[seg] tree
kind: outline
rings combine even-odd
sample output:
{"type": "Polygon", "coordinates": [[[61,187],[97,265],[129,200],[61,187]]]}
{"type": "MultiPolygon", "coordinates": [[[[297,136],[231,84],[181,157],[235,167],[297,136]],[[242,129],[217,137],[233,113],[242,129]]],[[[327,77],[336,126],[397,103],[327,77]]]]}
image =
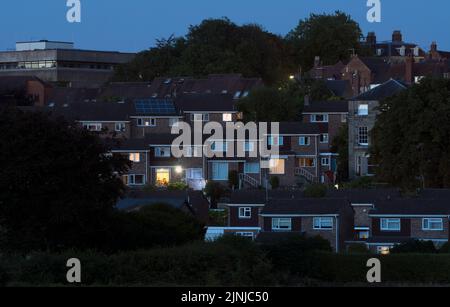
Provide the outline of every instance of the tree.
{"type": "Polygon", "coordinates": [[[332,142],[332,146],[331,151],[338,154],[337,167],[337,182],[341,183],[349,181],[349,160],[348,125],[346,124],[340,128],[339,132],[332,142]]]}
{"type": "Polygon", "coordinates": [[[450,80],[426,78],[418,84],[403,92],[382,102],[380,108],[381,113],[372,132],[373,143],[372,154],[378,166],[377,174],[380,179],[393,185],[409,190],[414,190],[418,188],[450,188],[450,140],[448,136],[450,129],[450,80]]]}
{"type": "Polygon", "coordinates": [[[405,243],[395,246],[391,251],[392,254],[417,253],[418,254],[432,254],[437,253],[437,249],[432,241],[431,241],[412,240],[405,243]]]}
{"type": "Polygon", "coordinates": [[[112,212],[117,200],[124,193],[124,186],[118,175],[124,173],[129,166],[127,161],[120,156],[108,155],[109,150],[98,137],[85,130],[62,120],[51,120],[48,115],[39,113],[26,113],[15,110],[3,110],[0,114],[0,127],[2,134],[0,141],[0,225],[3,234],[0,245],[3,250],[40,250],[82,247],[95,247],[95,239],[106,229],[108,218],[112,212]]]}
{"type": "Polygon", "coordinates": [[[156,46],[139,54],[131,63],[120,66],[116,72],[115,81],[145,80],[149,81],[158,76],[190,76],[201,77],[215,73],[241,73],[247,77],[261,77],[266,83],[273,84],[280,80],[286,80],[294,69],[283,39],[278,36],[264,30],[261,26],[254,24],[239,26],[226,18],[220,19],[207,19],[198,25],[190,26],[188,33],[185,37],[176,38],[172,37],[167,40],[159,40],[156,46]]]}
{"type": "Polygon", "coordinates": [[[358,24],[348,15],[342,12],[338,11],[333,14],[311,14],[310,17],[300,21],[298,26],[286,36],[286,40],[294,54],[296,64],[301,66],[303,71],[307,71],[312,68],[315,56],[319,56],[325,65],[332,65],[341,60],[345,60],[349,58],[353,49],[356,53],[360,48],[360,39],[362,36],[362,32],[358,24]]]}

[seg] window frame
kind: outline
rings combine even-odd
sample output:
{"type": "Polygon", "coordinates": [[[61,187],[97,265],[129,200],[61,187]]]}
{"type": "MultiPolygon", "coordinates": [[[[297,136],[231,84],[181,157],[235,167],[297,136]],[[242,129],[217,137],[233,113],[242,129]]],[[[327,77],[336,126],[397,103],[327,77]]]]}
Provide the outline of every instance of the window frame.
{"type": "Polygon", "coordinates": [[[231,113],[224,113],[223,112],[222,117],[223,122],[233,122],[233,114],[231,113]]]}
{"type": "Polygon", "coordinates": [[[252,219],[252,208],[250,207],[239,207],[238,210],[238,215],[239,219],[244,219],[249,220],[247,219],[252,219]]]}
{"type": "Polygon", "coordinates": [[[244,174],[260,174],[260,171],[261,167],[259,162],[245,162],[244,165],[244,174]],[[248,168],[249,165],[253,165],[253,166],[257,165],[258,169],[258,171],[252,171],[250,167],[250,172],[248,168]]]}
{"type": "Polygon", "coordinates": [[[319,138],[320,143],[323,144],[329,144],[329,134],[327,133],[323,133],[325,134],[321,134],[319,138]]]}
{"type": "Polygon", "coordinates": [[[313,220],[313,228],[314,230],[329,231],[333,231],[334,229],[334,222],[333,217],[314,217],[313,220]],[[331,222],[331,226],[330,227],[324,226],[325,222],[326,221],[331,222]]]}
{"type": "Polygon", "coordinates": [[[380,221],[380,230],[383,232],[401,232],[401,219],[399,218],[381,218],[380,221]],[[389,227],[390,225],[388,224],[392,224],[394,223],[399,225],[399,227],[394,229],[393,229],[389,227]],[[384,223],[385,221],[385,225],[384,223]]]}
{"type": "Polygon", "coordinates": [[[171,147],[167,146],[158,146],[160,147],[155,147],[154,154],[156,158],[170,158],[171,156],[171,147]],[[166,152],[165,150],[168,149],[168,154],[166,155],[161,155],[161,149],[164,149],[164,153],[165,152],[166,152]]]}
{"type": "Polygon", "coordinates": [[[444,229],[444,222],[443,218],[423,218],[422,221],[422,230],[425,231],[443,231],[444,229]],[[431,224],[436,222],[440,224],[440,228],[431,228],[431,224]],[[426,225],[426,222],[428,222],[428,227],[424,226],[426,225]]]}
{"type": "Polygon", "coordinates": [[[129,153],[129,161],[133,162],[134,163],[140,163],[141,161],[141,153],[129,153]]]}
{"type": "Polygon", "coordinates": [[[118,132],[126,132],[126,123],[122,122],[116,122],[115,125],[115,131],[118,132]],[[119,127],[121,128],[118,128],[119,127]]]}
{"type": "Polygon", "coordinates": [[[272,218],[272,231],[275,232],[291,232],[293,227],[292,226],[292,218],[272,218]],[[280,225],[282,221],[285,222],[289,221],[289,226],[285,228],[281,228],[280,225]],[[278,221],[277,222],[277,223],[274,222],[278,221]]]}
{"type": "Polygon", "coordinates": [[[358,144],[361,146],[368,146],[369,144],[369,128],[365,126],[361,127],[358,127],[358,144]],[[366,142],[362,142],[362,140],[366,140],[366,142]]]}
{"type": "Polygon", "coordinates": [[[137,118],[137,126],[140,127],[156,127],[157,125],[157,123],[156,118],[148,117],[137,118]],[[146,125],[147,120],[149,123],[149,125],[146,125]]]}
{"type": "Polygon", "coordinates": [[[329,115],[327,114],[312,114],[310,119],[312,123],[328,123],[329,121],[329,115]],[[317,120],[318,117],[323,117],[323,120],[317,120]]]}
{"type": "Polygon", "coordinates": [[[363,117],[369,116],[369,105],[367,104],[359,104],[358,107],[357,115],[363,117]]]}
{"type": "Polygon", "coordinates": [[[311,145],[311,137],[307,136],[303,136],[299,137],[299,146],[304,146],[306,147],[311,145]]]}

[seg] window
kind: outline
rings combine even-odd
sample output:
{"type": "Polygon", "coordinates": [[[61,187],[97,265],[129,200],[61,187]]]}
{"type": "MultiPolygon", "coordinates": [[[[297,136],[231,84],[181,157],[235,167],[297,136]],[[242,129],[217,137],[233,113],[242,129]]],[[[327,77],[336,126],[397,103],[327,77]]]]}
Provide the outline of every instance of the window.
{"type": "Polygon", "coordinates": [[[450,73],[444,73],[443,76],[443,78],[448,79],[450,79],[450,73]]]}
{"type": "Polygon", "coordinates": [[[101,131],[102,129],[102,124],[100,123],[87,123],[83,124],[83,127],[88,130],[90,131],[97,132],[101,131]]]}
{"type": "Polygon", "coordinates": [[[241,207],[243,208],[239,208],[239,219],[251,219],[252,215],[252,208],[250,207],[241,207]]]}
{"type": "Polygon", "coordinates": [[[358,107],[358,116],[368,116],[369,114],[369,106],[366,104],[360,104],[358,107]]]}
{"type": "Polygon", "coordinates": [[[320,123],[327,123],[329,119],[328,118],[328,114],[313,114],[315,115],[311,115],[311,122],[320,123]]]}
{"type": "Polygon", "coordinates": [[[370,231],[366,230],[368,231],[359,231],[358,234],[358,239],[363,240],[368,240],[370,237],[370,231]]]}
{"type": "Polygon", "coordinates": [[[156,125],[156,119],[154,118],[138,118],[137,121],[137,125],[140,127],[155,127],[156,125]]]}
{"type": "Polygon", "coordinates": [[[299,145],[302,146],[309,146],[311,144],[310,139],[312,138],[308,137],[300,137],[299,140],[299,145]]]}
{"type": "Polygon", "coordinates": [[[212,180],[223,181],[227,181],[228,179],[229,174],[228,167],[228,163],[214,162],[216,163],[212,163],[212,180]]]}
{"type": "Polygon", "coordinates": [[[290,218],[273,218],[272,221],[272,230],[275,231],[291,231],[292,229],[292,219],[290,218]]]}
{"type": "Polygon", "coordinates": [[[118,132],[124,132],[126,131],[126,127],[125,123],[116,123],[115,126],[115,131],[118,132]]]}
{"type": "Polygon", "coordinates": [[[320,143],[328,143],[329,141],[329,134],[321,134],[320,137],[320,143]]]}
{"type": "Polygon", "coordinates": [[[386,219],[381,219],[381,231],[394,231],[398,232],[401,231],[401,220],[399,219],[388,219],[384,218],[386,219]]]}
{"type": "Polygon", "coordinates": [[[132,175],[127,175],[123,176],[123,181],[125,185],[131,186],[144,185],[145,183],[145,175],[141,175],[131,174],[132,175]]]}
{"type": "Polygon", "coordinates": [[[359,145],[363,145],[366,146],[369,144],[369,140],[368,127],[360,127],[358,133],[358,139],[359,145]]]}
{"type": "Polygon", "coordinates": [[[232,114],[230,113],[224,113],[223,116],[223,121],[226,122],[232,122],[232,114]]]}
{"type": "Polygon", "coordinates": [[[196,169],[192,168],[193,169],[187,169],[186,171],[186,175],[187,179],[194,180],[202,180],[203,178],[203,172],[201,168],[196,169]]]}
{"type": "Polygon", "coordinates": [[[377,253],[381,255],[389,255],[390,253],[390,251],[391,247],[383,246],[378,246],[377,249],[377,253]]]}
{"type": "Polygon", "coordinates": [[[169,147],[156,147],[155,150],[155,156],[158,157],[166,157],[166,158],[171,156],[171,148],[169,147]]]}
{"type": "Polygon", "coordinates": [[[241,91],[237,91],[234,96],[234,99],[239,99],[241,95],[241,91]]]}
{"type": "Polygon", "coordinates": [[[244,173],[247,174],[259,174],[260,172],[260,166],[258,162],[256,162],[252,163],[246,162],[244,166],[244,173]]]}
{"type": "Polygon", "coordinates": [[[328,157],[324,157],[326,158],[321,158],[321,165],[324,166],[330,166],[330,158],[328,157]]]}
{"type": "Polygon", "coordinates": [[[333,218],[331,217],[318,217],[313,219],[313,226],[315,230],[332,230],[333,228],[334,223],[333,222],[333,218]]]}
{"type": "Polygon", "coordinates": [[[299,167],[315,167],[316,163],[316,160],[313,158],[299,158],[298,163],[299,161],[299,167]]]}
{"type": "Polygon", "coordinates": [[[254,233],[252,232],[237,232],[236,235],[241,237],[254,239],[254,233]]]}
{"type": "Polygon", "coordinates": [[[269,162],[270,170],[270,174],[275,175],[284,175],[285,173],[285,161],[282,159],[271,159],[269,162]]]}
{"type": "Polygon", "coordinates": [[[443,219],[441,218],[424,218],[423,221],[423,230],[426,231],[442,231],[443,229],[443,219]]]}
{"type": "Polygon", "coordinates": [[[341,117],[341,122],[343,123],[347,123],[347,114],[342,114],[341,117]]]}
{"type": "Polygon", "coordinates": [[[129,156],[129,160],[135,163],[139,163],[141,161],[140,157],[140,153],[130,153],[129,156]]]}
{"type": "Polygon", "coordinates": [[[205,122],[209,121],[209,114],[191,114],[191,121],[201,121],[205,122]]]}
{"type": "Polygon", "coordinates": [[[282,136],[272,136],[268,138],[268,145],[271,146],[283,146],[284,144],[284,137],[282,136]]]}

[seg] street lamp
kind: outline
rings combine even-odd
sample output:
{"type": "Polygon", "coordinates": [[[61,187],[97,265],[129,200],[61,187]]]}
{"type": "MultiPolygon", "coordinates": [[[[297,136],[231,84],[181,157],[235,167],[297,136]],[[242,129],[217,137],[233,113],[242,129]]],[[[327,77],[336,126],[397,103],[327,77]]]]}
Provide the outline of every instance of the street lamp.
{"type": "Polygon", "coordinates": [[[177,174],[181,174],[183,172],[183,168],[180,166],[176,166],[175,171],[177,174]]]}

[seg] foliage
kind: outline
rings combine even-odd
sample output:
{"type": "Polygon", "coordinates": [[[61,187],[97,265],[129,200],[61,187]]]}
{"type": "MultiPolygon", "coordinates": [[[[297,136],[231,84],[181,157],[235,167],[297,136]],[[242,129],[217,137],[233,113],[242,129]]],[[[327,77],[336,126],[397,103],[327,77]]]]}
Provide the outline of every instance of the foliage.
{"type": "Polygon", "coordinates": [[[312,184],[308,186],[307,186],[304,192],[304,196],[310,198],[322,198],[326,196],[327,194],[328,187],[326,185],[320,184],[312,184]]]}
{"type": "Polygon", "coordinates": [[[373,155],[378,165],[378,176],[383,180],[393,185],[399,186],[407,190],[414,190],[419,187],[434,188],[450,188],[450,139],[447,134],[450,129],[450,80],[425,78],[418,84],[401,93],[382,102],[380,109],[381,113],[378,117],[373,133],[373,155]]]}
{"type": "Polygon", "coordinates": [[[312,14],[307,18],[300,21],[298,26],[287,35],[286,40],[292,51],[296,64],[301,66],[304,72],[312,68],[315,56],[319,56],[325,65],[333,65],[339,61],[346,60],[350,57],[352,48],[356,53],[361,49],[359,43],[362,33],[358,23],[351,19],[350,15],[338,11],[333,14],[312,14]]]}
{"type": "Polygon", "coordinates": [[[333,139],[331,151],[338,154],[337,167],[337,182],[340,183],[347,182],[349,179],[349,145],[348,140],[349,136],[348,131],[348,123],[340,128],[338,135],[333,139]]]}
{"type": "Polygon", "coordinates": [[[239,26],[225,18],[220,19],[205,19],[201,24],[189,27],[188,34],[184,37],[171,37],[166,40],[162,39],[157,42],[156,46],[140,53],[131,63],[120,66],[116,72],[115,80],[126,81],[136,81],[143,80],[150,81],[157,76],[204,76],[215,73],[240,73],[248,77],[260,77],[266,82],[270,84],[282,79],[286,79],[292,68],[285,45],[282,38],[266,31],[256,24],[250,24],[239,26]]]}
{"type": "Polygon", "coordinates": [[[423,254],[429,254],[436,253],[437,251],[432,241],[431,241],[412,240],[405,243],[395,246],[391,251],[392,254],[412,253],[423,254]]]}
{"type": "Polygon", "coordinates": [[[186,183],[182,182],[172,182],[171,184],[170,182],[167,188],[169,189],[167,190],[174,191],[183,191],[188,189],[188,185],[186,183]]]}
{"type": "Polygon", "coordinates": [[[168,247],[172,246],[185,244],[192,241],[203,240],[204,236],[204,226],[193,217],[185,213],[179,209],[166,204],[152,204],[142,207],[139,211],[131,212],[117,212],[114,219],[108,229],[108,235],[103,242],[100,242],[97,248],[105,251],[109,251],[113,252],[118,251],[143,249],[158,246],[168,247]]]}
{"type": "Polygon", "coordinates": [[[375,183],[375,179],[373,177],[369,177],[367,176],[365,177],[361,177],[354,180],[350,182],[346,183],[345,182],[344,188],[349,189],[369,189],[373,188],[375,183]]]}
{"type": "Polygon", "coordinates": [[[224,227],[228,226],[228,212],[225,210],[210,210],[209,213],[209,224],[212,225],[220,227],[224,227]]]}
{"type": "Polygon", "coordinates": [[[273,190],[275,190],[279,188],[280,186],[280,181],[279,177],[275,176],[271,176],[270,179],[270,184],[273,190]]]}
{"type": "Polygon", "coordinates": [[[0,245],[2,249],[21,250],[50,250],[76,247],[81,248],[94,247],[97,238],[103,234],[117,200],[123,193],[125,188],[119,176],[128,170],[129,163],[123,156],[107,155],[110,151],[98,137],[83,129],[60,119],[55,120],[42,113],[27,113],[12,109],[0,111],[0,128],[3,133],[0,142],[0,215],[3,236],[0,245]]]}
{"type": "Polygon", "coordinates": [[[347,253],[350,254],[369,254],[370,252],[366,245],[364,244],[351,244],[348,248],[347,253]]]}
{"type": "Polygon", "coordinates": [[[210,198],[210,200],[211,204],[216,205],[217,203],[224,194],[225,193],[225,189],[224,188],[220,183],[212,181],[208,181],[204,190],[205,195],[210,198]]]}

